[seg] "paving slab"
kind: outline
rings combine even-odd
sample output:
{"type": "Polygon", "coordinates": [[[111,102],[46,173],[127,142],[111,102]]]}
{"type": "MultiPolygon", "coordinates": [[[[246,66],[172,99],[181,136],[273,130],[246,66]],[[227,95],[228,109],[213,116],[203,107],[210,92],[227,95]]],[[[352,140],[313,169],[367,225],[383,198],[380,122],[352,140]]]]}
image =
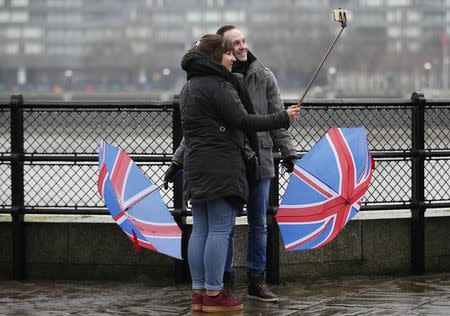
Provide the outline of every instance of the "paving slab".
{"type": "MultiPolygon", "coordinates": [[[[353,277],[336,280],[324,280],[297,282],[291,282],[271,287],[280,299],[278,303],[265,303],[244,299],[245,308],[242,312],[228,313],[226,315],[262,315],[266,316],[321,315],[450,315],[450,273],[444,274],[429,274],[417,276],[381,277],[353,277]]],[[[0,315],[203,315],[199,312],[193,313],[190,309],[190,285],[159,286],[141,283],[52,281],[5,281],[0,284],[0,315]]],[[[245,283],[239,283],[236,292],[238,296],[245,297],[245,283]]]]}

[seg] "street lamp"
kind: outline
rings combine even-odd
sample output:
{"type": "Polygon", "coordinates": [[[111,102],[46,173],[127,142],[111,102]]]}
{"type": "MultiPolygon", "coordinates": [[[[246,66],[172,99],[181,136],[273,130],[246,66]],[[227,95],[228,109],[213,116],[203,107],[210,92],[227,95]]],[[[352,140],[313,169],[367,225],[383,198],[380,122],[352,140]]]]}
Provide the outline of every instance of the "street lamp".
{"type": "Polygon", "coordinates": [[[328,87],[329,93],[332,92],[334,93],[336,89],[336,73],[337,71],[335,67],[332,66],[328,68],[328,74],[327,78],[328,82],[328,87]]]}
{"type": "Polygon", "coordinates": [[[162,70],[162,74],[166,76],[170,75],[171,71],[169,68],[165,68],[162,70]]]}
{"type": "Polygon", "coordinates": [[[72,82],[73,72],[71,69],[67,69],[64,73],[65,79],[65,85],[63,97],[64,101],[68,101],[72,99],[71,89],[72,91],[72,82]]]}
{"type": "Polygon", "coordinates": [[[427,88],[431,89],[431,74],[432,64],[429,62],[425,62],[424,64],[424,68],[427,74],[427,88]]]}

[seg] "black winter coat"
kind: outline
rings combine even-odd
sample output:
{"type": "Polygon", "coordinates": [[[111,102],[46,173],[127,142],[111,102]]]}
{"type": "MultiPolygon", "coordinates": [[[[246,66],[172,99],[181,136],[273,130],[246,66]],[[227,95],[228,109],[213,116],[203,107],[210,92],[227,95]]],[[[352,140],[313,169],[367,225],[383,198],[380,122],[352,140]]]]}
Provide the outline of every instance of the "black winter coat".
{"type": "Polygon", "coordinates": [[[268,115],[261,116],[248,114],[242,104],[235,87],[229,78],[229,73],[223,66],[200,54],[189,53],[183,58],[182,68],[187,71],[189,80],[183,88],[180,94],[180,104],[182,125],[186,146],[184,157],[184,186],[187,197],[193,202],[213,200],[223,198],[232,200],[238,206],[242,206],[247,202],[248,192],[244,160],[242,153],[245,140],[245,130],[262,131],[289,127],[289,118],[287,112],[283,111],[268,115]]]}

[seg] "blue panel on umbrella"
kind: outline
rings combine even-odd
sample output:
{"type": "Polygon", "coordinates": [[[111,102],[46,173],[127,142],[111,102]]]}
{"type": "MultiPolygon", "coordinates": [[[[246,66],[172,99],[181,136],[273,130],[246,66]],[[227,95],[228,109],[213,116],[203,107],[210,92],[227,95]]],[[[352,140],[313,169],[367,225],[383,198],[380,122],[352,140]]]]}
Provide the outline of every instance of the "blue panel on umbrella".
{"type": "Polygon", "coordinates": [[[146,189],[152,185],[152,183],[139,167],[133,162],[128,175],[128,179],[132,179],[132,181],[127,181],[125,186],[124,195],[124,199],[125,201],[131,198],[140,192],[146,189]]]}
{"type": "Polygon", "coordinates": [[[326,226],[325,230],[321,234],[309,241],[299,246],[292,249],[293,250],[305,250],[314,248],[318,246],[327,239],[327,237],[331,234],[333,225],[332,226],[333,221],[330,221],[326,226]]]}
{"type": "Polygon", "coordinates": [[[283,240],[285,244],[289,244],[298,240],[305,237],[318,229],[323,225],[325,221],[321,221],[316,223],[294,224],[280,224],[280,230],[282,233],[283,240]]]}
{"type": "Polygon", "coordinates": [[[348,216],[347,224],[358,212],[358,210],[356,208],[352,207],[350,213],[349,218],[348,216]]]}
{"type": "Polygon", "coordinates": [[[366,141],[366,137],[365,132],[363,128],[342,128],[341,131],[347,141],[350,149],[353,154],[354,159],[357,173],[356,174],[358,178],[365,169],[367,161],[368,155],[368,149],[366,141]]]}
{"type": "Polygon", "coordinates": [[[116,148],[110,145],[105,143],[104,146],[105,150],[104,155],[104,161],[106,165],[109,172],[111,172],[112,169],[116,160],[119,150],[116,148]]]}
{"type": "Polygon", "coordinates": [[[298,165],[320,180],[336,192],[339,192],[339,179],[340,179],[334,154],[330,145],[324,136],[304,157],[302,157],[298,163],[298,165]]]}
{"type": "Polygon", "coordinates": [[[298,204],[306,204],[319,202],[324,200],[324,196],[305,183],[305,182],[297,177],[291,177],[288,183],[288,186],[283,196],[282,203],[284,205],[289,204],[287,205],[298,204]]]}
{"type": "Polygon", "coordinates": [[[129,219],[125,219],[124,221],[119,224],[119,225],[124,232],[129,235],[130,238],[134,238],[135,235],[137,239],[143,241],[147,241],[147,238],[138,230],[137,230],[129,219]]]}
{"type": "Polygon", "coordinates": [[[169,222],[171,223],[175,223],[172,216],[169,211],[167,207],[160,196],[159,192],[155,191],[137,203],[129,209],[129,214],[134,217],[146,221],[161,223],[169,222]]]}
{"type": "MultiPolygon", "coordinates": [[[[313,232],[320,229],[325,222],[324,220],[319,223],[312,224],[290,225],[279,225],[283,240],[284,244],[288,245],[309,235],[313,232]]],[[[311,249],[318,245],[327,238],[331,231],[333,221],[330,221],[322,232],[310,240],[298,246],[288,249],[291,250],[298,250],[311,249]]]]}
{"type": "Polygon", "coordinates": [[[113,217],[117,216],[121,211],[121,210],[114,192],[110,181],[108,176],[106,180],[104,188],[104,197],[105,203],[110,213],[113,217]]]}
{"type": "Polygon", "coordinates": [[[180,243],[181,237],[179,238],[157,238],[147,237],[148,240],[154,245],[156,249],[164,249],[164,252],[169,255],[176,258],[181,258],[181,252],[180,243]]]}

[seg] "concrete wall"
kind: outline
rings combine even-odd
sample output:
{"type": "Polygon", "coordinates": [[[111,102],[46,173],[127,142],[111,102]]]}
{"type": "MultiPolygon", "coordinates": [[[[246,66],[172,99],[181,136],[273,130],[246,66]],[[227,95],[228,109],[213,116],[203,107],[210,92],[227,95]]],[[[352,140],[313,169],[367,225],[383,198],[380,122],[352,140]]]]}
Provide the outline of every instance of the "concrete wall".
{"type": "Polygon", "coordinates": [[[434,218],[426,218],[425,243],[426,241],[425,254],[425,267],[426,271],[435,272],[450,271],[450,217],[438,217],[434,218]]]}
{"type": "Polygon", "coordinates": [[[310,278],[329,277],[343,275],[368,274],[384,274],[407,273],[410,269],[410,236],[409,221],[404,219],[394,219],[390,220],[351,221],[335,240],[320,249],[300,252],[287,252],[282,249],[281,262],[281,273],[284,278],[310,278]]]}
{"type": "Polygon", "coordinates": [[[8,279],[12,278],[12,236],[11,223],[4,222],[0,222],[0,279],[8,279]]]}
{"type": "MultiPolygon", "coordinates": [[[[133,280],[162,284],[174,282],[175,260],[168,257],[143,249],[140,253],[135,253],[133,245],[124,235],[115,223],[67,223],[27,222],[25,226],[26,234],[26,273],[28,279],[65,279],[88,280],[94,279],[133,280]]],[[[409,273],[411,269],[410,254],[411,250],[410,221],[409,218],[362,220],[352,220],[335,240],[319,250],[296,252],[286,252],[280,239],[280,272],[282,280],[311,279],[349,275],[388,274],[409,273]]],[[[450,217],[426,218],[426,270],[431,272],[450,271],[450,244],[448,240],[448,228],[450,224],[450,217]]],[[[0,221],[0,279],[12,279],[12,260],[11,223],[0,221]]],[[[241,224],[237,229],[235,248],[235,264],[239,273],[239,279],[245,279],[245,256],[247,227],[241,224]]]]}

